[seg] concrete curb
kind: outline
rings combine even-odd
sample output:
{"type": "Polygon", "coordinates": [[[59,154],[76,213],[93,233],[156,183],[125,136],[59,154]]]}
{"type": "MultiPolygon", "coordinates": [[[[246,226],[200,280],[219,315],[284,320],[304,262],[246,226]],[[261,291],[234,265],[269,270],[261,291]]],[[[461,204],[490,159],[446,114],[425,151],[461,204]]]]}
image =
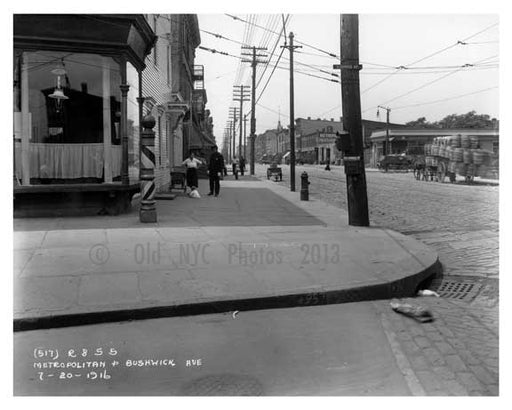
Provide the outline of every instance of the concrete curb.
{"type": "Polygon", "coordinates": [[[74,314],[15,319],[13,323],[15,332],[87,325],[170,317],[212,314],[234,311],[245,311],[323,305],[407,297],[414,296],[420,284],[428,279],[441,272],[442,267],[438,258],[432,265],[419,272],[395,281],[346,289],[296,293],[252,298],[225,300],[153,307],[136,309],[128,309],[74,314]]]}

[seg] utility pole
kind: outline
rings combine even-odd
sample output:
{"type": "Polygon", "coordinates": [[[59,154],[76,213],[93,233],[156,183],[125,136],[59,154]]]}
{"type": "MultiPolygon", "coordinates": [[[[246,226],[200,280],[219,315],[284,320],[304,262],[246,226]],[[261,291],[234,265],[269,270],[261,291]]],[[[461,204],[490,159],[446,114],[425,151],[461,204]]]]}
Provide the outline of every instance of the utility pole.
{"type": "Polygon", "coordinates": [[[246,136],[246,129],[247,115],[248,114],[244,115],[244,121],[243,119],[244,125],[244,158],[247,159],[246,152],[247,145],[246,136]]]}
{"type": "Polygon", "coordinates": [[[233,160],[236,155],[236,132],[237,112],[238,108],[236,107],[231,107],[230,110],[229,115],[229,119],[232,120],[232,136],[233,140],[232,149],[232,158],[233,160]]]}
{"type": "Polygon", "coordinates": [[[378,119],[380,115],[379,112],[379,108],[386,110],[386,148],[384,152],[384,155],[388,155],[390,154],[389,140],[389,118],[391,109],[388,107],[384,107],[379,105],[378,107],[377,114],[378,119]]]}
{"type": "Polygon", "coordinates": [[[241,61],[251,63],[252,69],[252,90],[251,107],[250,140],[251,147],[250,152],[250,175],[254,175],[255,171],[255,147],[256,129],[255,108],[256,102],[255,98],[256,88],[256,70],[257,64],[261,63],[265,63],[265,61],[257,60],[257,57],[266,57],[266,54],[257,54],[257,50],[267,50],[267,47],[258,47],[242,46],[242,49],[252,49],[252,53],[242,53],[243,56],[249,56],[253,58],[250,60],[246,59],[241,61]]]}
{"type": "Polygon", "coordinates": [[[290,137],[290,189],[293,193],[295,190],[295,132],[294,109],[294,78],[293,53],[295,48],[301,48],[301,46],[294,46],[293,43],[294,36],[293,32],[289,32],[289,45],[280,46],[283,48],[287,48],[290,52],[290,118],[289,139],[290,137]]]}
{"type": "MultiPolygon", "coordinates": [[[[237,101],[240,102],[239,112],[240,124],[239,137],[238,156],[240,161],[242,154],[242,136],[243,126],[242,122],[243,110],[243,102],[251,101],[247,98],[250,90],[250,87],[242,85],[234,86],[235,90],[234,91],[234,97],[233,101],[237,101]]],[[[244,118],[244,124],[245,122],[245,116],[244,118]]],[[[245,158],[245,152],[244,155],[245,158]]]]}
{"type": "Polygon", "coordinates": [[[359,73],[362,67],[359,62],[358,15],[354,14],[341,14],[340,36],[341,60],[339,65],[333,66],[341,70],[342,111],[343,129],[349,134],[341,136],[339,145],[344,155],[344,167],[346,176],[349,225],[356,226],[369,226],[368,202],[364,164],[364,153],[363,149],[359,73]]]}
{"type": "Polygon", "coordinates": [[[228,121],[226,126],[226,130],[228,138],[228,146],[227,159],[227,163],[230,163],[231,161],[231,136],[232,122],[230,121],[228,121]]]}

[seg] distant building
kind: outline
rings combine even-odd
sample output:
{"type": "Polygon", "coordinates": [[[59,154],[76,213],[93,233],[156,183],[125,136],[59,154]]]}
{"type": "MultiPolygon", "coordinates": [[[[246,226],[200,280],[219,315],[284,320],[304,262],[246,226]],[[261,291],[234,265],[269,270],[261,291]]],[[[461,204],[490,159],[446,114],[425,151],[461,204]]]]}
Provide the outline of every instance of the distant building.
{"type": "MultiPolygon", "coordinates": [[[[342,121],[334,121],[334,117],[329,120],[317,118],[313,119],[309,118],[297,118],[295,121],[295,140],[296,158],[297,162],[318,163],[323,163],[328,161],[335,162],[341,158],[341,153],[335,148],[336,132],[343,133],[343,126],[342,121]]],[[[268,130],[257,136],[258,147],[256,151],[260,156],[257,155],[257,159],[264,154],[271,156],[278,154],[286,155],[289,151],[289,136],[288,131],[282,128],[279,121],[277,128],[273,130],[268,130]]],[[[365,159],[368,163],[368,157],[369,137],[374,130],[386,129],[387,123],[367,120],[362,120],[363,134],[363,143],[365,147],[365,159]]],[[[390,127],[399,128],[405,125],[390,123],[390,127]]]]}

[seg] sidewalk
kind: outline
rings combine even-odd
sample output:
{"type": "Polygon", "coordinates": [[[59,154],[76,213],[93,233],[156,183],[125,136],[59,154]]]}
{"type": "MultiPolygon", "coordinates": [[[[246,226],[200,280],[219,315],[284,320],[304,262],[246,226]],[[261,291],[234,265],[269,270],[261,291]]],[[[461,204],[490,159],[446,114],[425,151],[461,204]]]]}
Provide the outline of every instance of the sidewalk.
{"type": "Polygon", "coordinates": [[[139,224],[137,208],[129,214],[112,217],[14,219],[14,330],[25,330],[149,318],[349,302],[407,296],[413,295],[419,284],[439,269],[437,254],[418,241],[389,230],[348,226],[345,212],[319,201],[300,202],[300,194],[267,180],[258,181],[246,176],[237,181],[229,177],[223,182],[219,198],[207,196],[207,181],[200,180],[201,200],[179,196],[173,201],[159,201],[157,205],[158,220],[156,224],[139,224]]]}

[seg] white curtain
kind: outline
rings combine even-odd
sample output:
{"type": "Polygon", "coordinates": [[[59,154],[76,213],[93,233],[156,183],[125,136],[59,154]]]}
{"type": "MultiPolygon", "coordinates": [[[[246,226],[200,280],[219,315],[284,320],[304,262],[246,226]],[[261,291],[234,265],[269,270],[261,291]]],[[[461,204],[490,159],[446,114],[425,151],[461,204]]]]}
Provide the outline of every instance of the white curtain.
{"type": "MultiPolygon", "coordinates": [[[[30,143],[30,174],[31,178],[55,178],[70,179],[91,177],[102,178],[103,174],[104,160],[104,147],[103,143],[86,144],[58,144],[30,143]]],[[[113,177],[119,176],[121,172],[121,146],[111,146],[111,159],[112,173],[113,177]]],[[[21,144],[17,143],[15,151],[15,158],[16,172],[19,179],[22,175],[21,154],[21,144]]]]}

